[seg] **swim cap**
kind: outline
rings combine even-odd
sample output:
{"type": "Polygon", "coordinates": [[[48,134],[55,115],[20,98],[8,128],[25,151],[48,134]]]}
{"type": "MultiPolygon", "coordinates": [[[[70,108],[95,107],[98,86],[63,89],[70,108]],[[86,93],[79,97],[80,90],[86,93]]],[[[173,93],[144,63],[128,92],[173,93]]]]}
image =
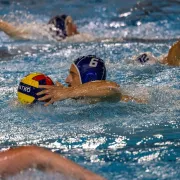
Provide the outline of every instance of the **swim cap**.
{"type": "Polygon", "coordinates": [[[158,60],[158,59],[151,54],[152,53],[147,52],[145,53],[143,53],[139,55],[135,58],[135,62],[141,63],[142,65],[147,64],[154,64],[159,61],[158,60]]]}
{"type": "Polygon", "coordinates": [[[49,29],[57,34],[54,35],[59,36],[64,39],[67,35],[66,28],[66,26],[65,21],[68,16],[64,14],[62,15],[58,15],[53,17],[53,19],[52,17],[48,23],[48,24],[52,24],[56,27],[55,28],[51,28],[49,29]]]}
{"type": "Polygon", "coordinates": [[[92,81],[99,80],[105,80],[106,78],[106,68],[103,60],[93,55],[89,55],[87,56],[83,56],[79,58],[74,61],[74,64],[76,68],[79,73],[80,78],[81,82],[81,84],[92,81]]]}

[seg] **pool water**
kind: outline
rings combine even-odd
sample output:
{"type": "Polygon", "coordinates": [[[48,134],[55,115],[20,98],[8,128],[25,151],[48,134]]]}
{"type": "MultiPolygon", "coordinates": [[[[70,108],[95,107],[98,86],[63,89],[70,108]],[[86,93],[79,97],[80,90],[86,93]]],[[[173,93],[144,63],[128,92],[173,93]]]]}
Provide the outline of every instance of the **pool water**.
{"type": "MultiPolygon", "coordinates": [[[[31,27],[38,24],[45,24],[53,15],[65,13],[70,14],[78,26],[79,32],[90,34],[96,38],[92,41],[85,41],[56,42],[42,32],[43,38],[35,35],[31,40],[25,41],[13,40],[0,31],[0,116],[0,149],[3,150],[13,146],[28,145],[35,144],[61,154],[92,171],[101,175],[109,180],[130,179],[179,179],[180,173],[180,82],[180,68],[158,64],[146,66],[132,64],[132,57],[142,52],[151,52],[156,56],[166,55],[171,45],[180,38],[180,4],[178,0],[171,1],[166,0],[162,1],[149,0],[137,2],[133,1],[115,0],[109,1],[105,0],[71,1],[42,0],[38,1],[15,1],[5,0],[0,2],[0,17],[15,24],[25,23],[31,27]],[[67,100],[55,103],[47,108],[39,104],[30,108],[15,105],[17,88],[21,78],[31,72],[43,72],[52,78],[54,82],[58,81],[65,85],[64,81],[73,60],[80,56],[94,54],[104,59],[107,67],[107,79],[118,83],[124,92],[149,99],[147,104],[138,104],[134,102],[128,102],[87,104],[73,100],[67,100]],[[96,39],[114,38],[110,41],[96,41],[96,39]]],[[[48,174],[32,170],[25,172],[9,178],[12,179],[65,179],[57,174],[48,174]]]]}

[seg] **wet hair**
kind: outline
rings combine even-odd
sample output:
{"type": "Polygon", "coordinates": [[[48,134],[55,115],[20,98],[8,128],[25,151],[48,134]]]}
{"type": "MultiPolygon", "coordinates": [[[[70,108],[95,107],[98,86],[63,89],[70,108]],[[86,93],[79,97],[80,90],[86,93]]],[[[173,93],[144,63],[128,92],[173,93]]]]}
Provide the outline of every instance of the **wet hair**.
{"type": "Polygon", "coordinates": [[[83,84],[87,82],[98,80],[105,80],[106,78],[106,69],[105,64],[103,60],[99,58],[94,55],[90,55],[86,56],[83,56],[79,58],[74,61],[74,64],[79,74],[81,82],[81,84],[83,84]]]}
{"type": "Polygon", "coordinates": [[[51,27],[50,30],[50,31],[55,32],[55,36],[58,36],[62,38],[62,39],[66,38],[67,34],[66,29],[65,21],[68,16],[64,14],[63,15],[59,15],[55,16],[49,20],[48,24],[50,24],[54,25],[55,28],[51,27]]]}

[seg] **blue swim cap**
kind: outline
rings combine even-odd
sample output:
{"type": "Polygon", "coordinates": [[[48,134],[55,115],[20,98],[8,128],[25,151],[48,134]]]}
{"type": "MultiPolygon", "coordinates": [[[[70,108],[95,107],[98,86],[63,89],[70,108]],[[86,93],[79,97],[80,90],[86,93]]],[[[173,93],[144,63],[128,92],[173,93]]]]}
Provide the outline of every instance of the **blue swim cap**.
{"type": "Polygon", "coordinates": [[[56,29],[55,30],[52,28],[49,29],[57,34],[55,35],[58,36],[59,36],[64,39],[67,35],[65,21],[67,17],[68,16],[64,14],[62,15],[58,15],[50,19],[50,22],[49,20],[48,24],[52,24],[54,25],[56,29]]]}
{"type": "Polygon", "coordinates": [[[79,58],[74,61],[74,64],[76,68],[79,73],[81,82],[82,84],[88,82],[98,80],[105,80],[106,78],[106,68],[103,60],[93,55],[89,55],[87,56],[83,56],[79,58]]]}

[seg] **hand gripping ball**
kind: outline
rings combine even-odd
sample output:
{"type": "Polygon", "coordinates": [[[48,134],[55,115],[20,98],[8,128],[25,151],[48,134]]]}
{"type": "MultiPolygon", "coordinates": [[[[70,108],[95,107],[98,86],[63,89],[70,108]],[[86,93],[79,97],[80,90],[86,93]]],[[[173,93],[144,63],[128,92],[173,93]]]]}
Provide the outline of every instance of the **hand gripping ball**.
{"type": "Polygon", "coordinates": [[[36,94],[44,89],[37,88],[40,86],[38,85],[54,85],[53,81],[47,76],[41,73],[40,73],[34,72],[36,73],[31,73],[26,76],[23,79],[22,78],[18,87],[18,93],[17,91],[18,99],[22,104],[30,104],[34,103],[38,101],[38,97],[39,98],[43,96],[37,96],[36,94]]]}

